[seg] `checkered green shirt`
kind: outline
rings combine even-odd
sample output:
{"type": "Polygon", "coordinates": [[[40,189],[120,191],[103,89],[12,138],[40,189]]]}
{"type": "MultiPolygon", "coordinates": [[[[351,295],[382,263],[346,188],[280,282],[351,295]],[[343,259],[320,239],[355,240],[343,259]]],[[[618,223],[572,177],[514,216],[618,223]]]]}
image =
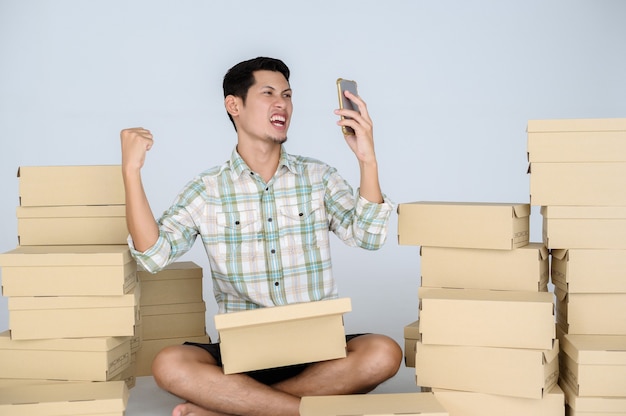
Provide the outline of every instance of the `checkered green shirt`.
{"type": "Polygon", "coordinates": [[[190,249],[199,235],[204,245],[210,262],[214,293],[220,313],[254,308],[320,300],[337,297],[337,289],[331,268],[329,231],[333,232],[346,244],[372,250],[380,248],[386,240],[389,218],[394,205],[388,200],[381,204],[372,203],[357,195],[335,169],[316,160],[288,154],[282,149],[278,170],[268,183],[251,171],[235,149],[229,161],[222,165],[203,172],[187,184],[171,206],[159,220],[160,235],[155,245],[143,253],[134,250],[129,237],[129,243],[136,259],[147,271],[156,272],[168,265],[190,249]]]}

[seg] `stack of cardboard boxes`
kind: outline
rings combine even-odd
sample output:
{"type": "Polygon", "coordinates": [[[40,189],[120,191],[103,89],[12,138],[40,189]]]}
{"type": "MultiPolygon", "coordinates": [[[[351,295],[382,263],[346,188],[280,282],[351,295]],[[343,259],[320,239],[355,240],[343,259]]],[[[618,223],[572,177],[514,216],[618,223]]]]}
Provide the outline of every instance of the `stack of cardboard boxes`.
{"type": "Polygon", "coordinates": [[[137,354],[136,376],[147,376],[152,375],[151,365],[154,358],[161,349],[171,345],[179,345],[186,341],[205,343],[211,342],[206,332],[205,312],[206,308],[203,298],[203,275],[202,268],[193,262],[181,262],[172,263],[160,272],[152,274],[140,268],[138,272],[139,283],[141,287],[140,309],[141,319],[141,333],[142,345],[137,354]]]}
{"type": "Polygon", "coordinates": [[[139,293],[135,266],[126,243],[127,234],[124,215],[124,190],[119,166],[83,166],[55,167],[23,167],[19,169],[18,248],[0,255],[0,264],[3,274],[3,295],[8,297],[9,311],[9,330],[0,335],[0,414],[49,414],[82,415],[100,413],[123,415],[133,381],[131,354],[140,346],[135,332],[139,321],[139,293]]]}
{"type": "Polygon", "coordinates": [[[551,276],[557,299],[557,315],[558,331],[562,347],[560,384],[566,394],[570,415],[607,414],[626,415],[626,149],[626,119],[581,119],[577,120],[536,120],[528,122],[528,155],[530,166],[531,203],[540,207],[543,218],[543,241],[552,253],[551,276]]]}
{"type": "Polygon", "coordinates": [[[505,408],[507,415],[542,414],[560,416],[564,415],[564,396],[557,384],[559,343],[556,338],[553,295],[547,291],[548,267],[548,250],[540,243],[529,243],[530,204],[427,202],[399,204],[399,244],[421,246],[421,285],[418,292],[419,304],[419,320],[405,327],[406,364],[415,366],[417,385],[432,389],[439,400],[452,416],[473,415],[501,415],[505,408]]]}

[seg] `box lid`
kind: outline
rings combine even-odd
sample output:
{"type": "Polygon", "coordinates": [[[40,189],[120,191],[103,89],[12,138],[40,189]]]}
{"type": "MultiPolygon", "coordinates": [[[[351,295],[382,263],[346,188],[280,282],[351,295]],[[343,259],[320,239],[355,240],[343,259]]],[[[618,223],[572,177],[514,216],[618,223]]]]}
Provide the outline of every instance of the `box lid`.
{"type": "Polygon", "coordinates": [[[206,312],[206,306],[204,301],[200,302],[185,303],[173,304],[147,305],[141,306],[141,316],[164,315],[180,314],[202,312],[206,312]]]}
{"type": "Polygon", "coordinates": [[[582,364],[613,365],[626,365],[626,335],[585,335],[563,334],[562,341],[562,350],[577,363],[582,364]]]}
{"type": "Polygon", "coordinates": [[[35,350],[58,351],[108,351],[112,350],[120,345],[127,343],[130,345],[131,337],[105,337],[83,338],[60,338],[36,340],[11,340],[9,330],[0,333],[0,350],[35,350]]]}
{"type": "Polygon", "coordinates": [[[0,390],[0,414],[21,414],[35,416],[81,415],[119,412],[123,414],[128,402],[129,392],[125,381],[111,381],[107,382],[79,382],[46,384],[24,385],[13,387],[7,387],[0,390]]]}
{"type": "Polygon", "coordinates": [[[135,286],[131,293],[123,295],[101,296],[59,296],[17,297],[9,297],[8,301],[9,311],[24,310],[71,309],[78,308],[82,309],[97,308],[111,308],[120,307],[139,306],[140,293],[139,286],[135,286]]]}
{"type": "Polygon", "coordinates": [[[235,327],[242,327],[265,324],[269,323],[319,317],[328,315],[341,314],[351,311],[351,303],[350,298],[340,298],[334,299],[261,308],[252,310],[234,312],[215,315],[214,319],[217,330],[235,327]]]}
{"type": "Polygon", "coordinates": [[[626,206],[562,206],[550,205],[548,206],[542,206],[540,210],[541,215],[546,218],[575,219],[626,219],[626,206]]]}
{"type": "Polygon", "coordinates": [[[418,297],[421,299],[443,299],[466,300],[488,301],[501,302],[521,302],[544,303],[552,303],[553,299],[552,293],[544,292],[498,290],[443,288],[420,287],[418,290],[418,297]]]}
{"type": "Polygon", "coordinates": [[[409,324],[404,327],[404,338],[407,339],[420,339],[419,324],[419,320],[417,320],[409,324]]]}
{"type": "Polygon", "coordinates": [[[561,381],[560,386],[565,395],[566,402],[570,407],[578,412],[588,412],[595,415],[603,414],[610,415],[614,413],[621,416],[626,408],[626,397],[582,397],[577,395],[572,389],[568,383],[562,382],[561,381]]]}
{"type": "Polygon", "coordinates": [[[138,277],[140,281],[157,280],[172,279],[170,280],[180,279],[203,278],[203,271],[202,267],[191,261],[180,261],[172,263],[157,273],[151,273],[147,271],[138,263],[138,277]]]}
{"type": "Polygon", "coordinates": [[[20,246],[13,250],[0,254],[0,267],[37,266],[62,266],[103,265],[122,265],[131,261],[132,259],[128,245],[75,245],[71,246],[20,246]]]}
{"type": "Polygon", "coordinates": [[[447,416],[448,413],[431,392],[416,393],[363,394],[347,395],[323,396],[308,396],[302,397],[299,413],[303,416],[329,416],[348,415],[352,416],[367,415],[416,415],[447,416]]]}
{"type": "Polygon", "coordinates": [[[591,132],[598,131],[622,131],[626,130],[626,118],[606,118],[602,119],[562,119],[540,120],[528,120],[527,132],[572,132],[587,131],[591,132]]]}
{"type": "Polygon", "coordinates": [[[530,204],[524,203],[510,203],[488,202],[479,202],[439,201],[417,201],[407,203],[399,204],[397,210],[399,214],[403,205],[407,206],[414,205],[422,205],[440,207],[452,210],[459,208],[472,210],[476,209],[485,210],[491,212],[511,212],[513,217],[520,218],[530,216],[530,204]]]}
{"type": "Polygon", "coordinates": [[[91,218],[114,217],[125,217],[125,205],[99,205],[97,206],[61,206],[47,207],[43,206],[25,207],[21,206],[16,208],[16,214],[18,219],[49,218],[91,218]]]}

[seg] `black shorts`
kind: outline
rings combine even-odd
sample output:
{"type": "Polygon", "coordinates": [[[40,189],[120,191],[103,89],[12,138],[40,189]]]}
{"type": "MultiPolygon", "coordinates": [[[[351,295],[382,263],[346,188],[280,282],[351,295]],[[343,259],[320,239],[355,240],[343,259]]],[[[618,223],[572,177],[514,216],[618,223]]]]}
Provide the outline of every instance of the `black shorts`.
{"type": "MultiPolygon", "coordinates": [[[[245,373],[256,380],[268,386],[293,377],[297,375],[310,365],[310,363],[305,363],[275,368],[251,371],[245,373]]],[[[190,345],[200,347],[209,353],[216,361],[218,366],[222,367],[223,365],[221,356],[220,345],[219,343],[213,343],[207,344],[191,342],[185,342],[184,345],[190,345]]],[[[348,334],[346,337],[346,343],[355,338],[365,334],[348,334]]]]}

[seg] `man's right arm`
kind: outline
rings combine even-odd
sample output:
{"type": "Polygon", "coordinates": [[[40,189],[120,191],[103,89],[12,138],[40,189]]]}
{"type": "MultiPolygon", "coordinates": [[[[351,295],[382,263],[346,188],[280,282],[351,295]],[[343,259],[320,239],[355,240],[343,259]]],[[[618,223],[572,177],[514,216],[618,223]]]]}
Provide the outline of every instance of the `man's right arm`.
{"type": "Polygon", "coordinates": [[[140,252],[144,252],[155,244],[159,236],[159,230],[143,187],[141,173],[147,151],[152,147],[153,137],[149,130],[142,128],[131,128],[120,131],[122,153],[122,172],[125,189],[126,219],[128,229],[133,241],[134,248],[140,252]]]}

